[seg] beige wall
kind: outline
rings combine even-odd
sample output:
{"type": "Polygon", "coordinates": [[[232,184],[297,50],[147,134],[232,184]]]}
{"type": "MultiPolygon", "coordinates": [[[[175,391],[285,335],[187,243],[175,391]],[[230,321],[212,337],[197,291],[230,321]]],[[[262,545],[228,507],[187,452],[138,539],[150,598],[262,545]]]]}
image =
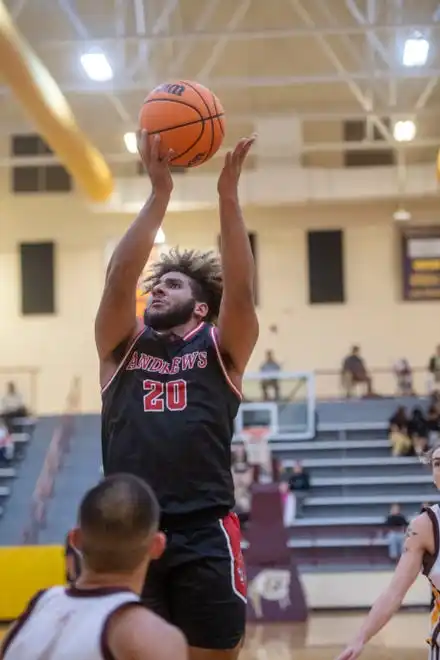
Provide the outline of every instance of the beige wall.
{"type": "MultiPolygon", "coordinates": [[[[261,300],[261,337],[250,368],[255,371],[266,347],[273,348],[287,370],[338,368],[343,355],[352,342],[359,342],[371,366],[389,365],[396,358],[405,355],[415,364],[425,364],[434,344],[439,342],[440,305],[433,303],[402,303],[399,299],[398,260],[398,241],[391,217],[393,205],[368,206],[323,208],[258,210],[248,208],[246,215],[249,229],[258,232],[261,300]],[[305,231],[309,227],[345,228],[347,304],[311,306],[307,304],[307,275],[305,231]],[[278,336],[270,334],[271,323],[278,326],[278,336]]],[[[0,365],[4,367],[30,366],[39,367],[38,412],[56,412],[62,409],[70,379],[76,374],[81,375],[83,387],[83,409],[88,412],[99,408],[97,368],[93,339],[93,322],[103,282],[104,249],[107,240],[121,234],[131,219],[125,216],[92,214],[79,200],[67,197],[14,199],[6,194],[0,205],[0,290],[2,316],[0,326],[0,365]],[[18,242],[53,239],[57,244],[57,315],[52,317],[21,318],[20,313],[18,242]]],[[[166,219],[165,228],[168,243],[209,249],[215,245],[218,225],[215,213],[195,213],[183,215],[171,215],[166,219]]],[[[425,202],[411,208],[418,222],[429,223],[439,221],[440,202],[425,202]]]]}

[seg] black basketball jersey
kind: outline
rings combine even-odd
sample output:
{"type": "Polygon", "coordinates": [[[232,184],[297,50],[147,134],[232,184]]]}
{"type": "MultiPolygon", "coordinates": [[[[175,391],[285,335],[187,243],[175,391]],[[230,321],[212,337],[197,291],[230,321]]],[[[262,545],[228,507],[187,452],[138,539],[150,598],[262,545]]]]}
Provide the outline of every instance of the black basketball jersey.
{"type": "Polygon", "coordinates": [[[240,394],[229,379],[220,355],[216,337],[216,329],[210,324],[202,323],[183,338],[170,338],[145,327],[132,344],[116,373],[102,391],[102,442],[104,471],[106,475],[118,472],[129,472],[146,480],[156,493],[165,517],[229,509],[234,505],[233,484],[231,474],[231,441],[233,433],[233,424],[240,402],[240,394]]]}

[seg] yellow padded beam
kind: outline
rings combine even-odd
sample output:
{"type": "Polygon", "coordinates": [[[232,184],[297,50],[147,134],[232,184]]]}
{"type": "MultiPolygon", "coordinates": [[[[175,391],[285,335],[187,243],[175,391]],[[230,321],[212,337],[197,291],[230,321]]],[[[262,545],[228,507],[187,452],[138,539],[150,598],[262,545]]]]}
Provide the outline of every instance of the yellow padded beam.
{"type": "Polygon", "coordinates": [[[48,144],[58,156],[63,164],[73,177],[78,185],[91,200],[98,202],[106,202],[113,190],[113,179],[109,168],[103,156],[88,140],[80,130],[69,106],[59,87],[49,72],[16,28],[2,0],[0,0],[0,75],[12,90],[15,96],[48,144]]]}

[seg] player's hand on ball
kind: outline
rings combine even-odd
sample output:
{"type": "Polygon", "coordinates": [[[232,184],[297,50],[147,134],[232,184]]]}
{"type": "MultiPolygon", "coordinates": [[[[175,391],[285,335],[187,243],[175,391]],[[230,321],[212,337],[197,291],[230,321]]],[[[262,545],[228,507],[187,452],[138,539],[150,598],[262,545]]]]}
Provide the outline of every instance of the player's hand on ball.
{"type": "Polygon", "coordinates": [[[236,196],[238,191],[238,185],[243,165],[250,150],[256,139],[256,135],[253,135],[248,138],[241,139],[233,151],[229,151],[226,155],[224,165],[218,181],[218,192],[220,196],[236,196]]]}
{"type": "Polygon", "coordinates": [[[138,151],[144,165],[150,178],[153,189],[155,192],[171,194],[173,187],[173,182],[169,167],[169,165],[174,155],[173,150],[168,150],[166,154],[161,146],[160,134],[156,134],[150,137],[146,130],[141,130],[138,136],[138,151]]]}
{"type": "Polygon", "coordinates": [[[357,660],[360,656],[364,648],[364,644],[361,642],[355,642],[347,647],[338,657],[337,660],[357,660]]]}

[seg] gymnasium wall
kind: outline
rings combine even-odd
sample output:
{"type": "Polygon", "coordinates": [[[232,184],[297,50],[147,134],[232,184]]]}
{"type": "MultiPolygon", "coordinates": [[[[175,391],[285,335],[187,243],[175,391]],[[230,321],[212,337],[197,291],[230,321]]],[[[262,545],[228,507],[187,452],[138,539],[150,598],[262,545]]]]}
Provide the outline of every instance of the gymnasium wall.
{"type": "MultiPolygon", "coordinates": [[[[260,209],[246,209],[247,226],[258,235],[261,337],[249,369],[256,370],[266,348],[274,348],[285,370],[318,369],[337,369],[349,346],[354,342],[360,343],[370,366],[388,366],[397,358],[405,356],[415,365],[424,365],[438,339],[438,303],[404,303],[400,301],[399,242],[396,228],[391,218],[394,204],[377,205],[260,209]],[[346,304],[308,305],[306,231],[311,228],[344,229],[346,304]],[[271,324],[278,325],[278,335],[270,334],[271,324]]],[[[130,216],[93,214],[75,195],[29,196],[3,194],[0,203],[0,292],[2,319],[0,326],[0,366],[39,366],[38,409],[39,413],[56,413],[62,409],[69,383],[73,375],[80,375],[83,386],[82,404],[84,411],[96,411],[99,406],[98,377],[93,336],[93,322],[104,279],[104,250],[107,242],[121,235],[131,220],[130,216]],[[18,244],[23,241],[51,241],[57,242],[56,265],[56,316],[20,317],[19,263],[18,244]]],[[[217,244],[218,220],[213,212],[168,215],[164,227],[168,244],[209,249],[217,244]]],[[[409,206],[415,221],[425,225],[440,222],[440,203],[432,200],[409,206]]],[[[6,191],[6,182],[2,176],[0,187],[6,191]]]]}

